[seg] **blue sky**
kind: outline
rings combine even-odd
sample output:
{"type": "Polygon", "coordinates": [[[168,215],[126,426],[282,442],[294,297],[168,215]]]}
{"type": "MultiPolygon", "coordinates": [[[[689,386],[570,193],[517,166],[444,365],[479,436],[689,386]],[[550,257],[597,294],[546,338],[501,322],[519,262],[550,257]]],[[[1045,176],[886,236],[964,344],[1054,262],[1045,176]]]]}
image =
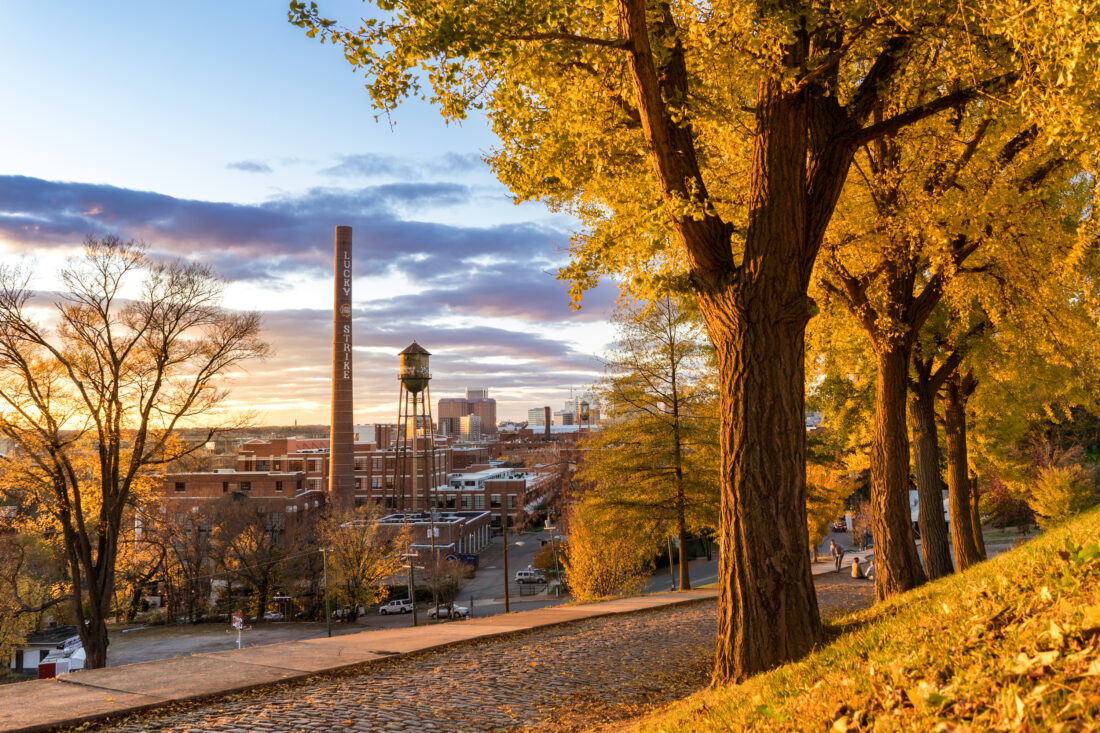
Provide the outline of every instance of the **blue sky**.
{"type": "MultiPolygon", "coordinates": [[[[522,417],[528,407],[559,403],[599,374],[596,354],[612,336],[605,320],[615,289],[602,285],[577,313],[570,310],[564,286],[553,277],[568,244],[571,221],[530,203],[517,207],[480,159],[495,143],[482,119],[448,126],[426,105],[410,103],[379,123],[359,77],[334,46],[319,44],[288,24],[283,0],[168,3],[130,2],[5,2],[0,42],[0,257],[5,262],[34,261],[42,288],[52,287],[51,274],[88,233],[146,240],[155,256],[183,256],[206,262],[228,279],[227,306],[260,309],[277,356],[236,379],[232,403],[259,407],[267,423],[327,422],[332,232],[337,223],[355,226],[356,381],[357,421],[394,419],[396,353],[415,337],[434,354],[433,398],[459,394],[466,385],[490,387],[503,417],[522,417]]],[[[357,2],[325,0],[321,5],[331,16],[352,20],[368,8],[357,2]]]]}

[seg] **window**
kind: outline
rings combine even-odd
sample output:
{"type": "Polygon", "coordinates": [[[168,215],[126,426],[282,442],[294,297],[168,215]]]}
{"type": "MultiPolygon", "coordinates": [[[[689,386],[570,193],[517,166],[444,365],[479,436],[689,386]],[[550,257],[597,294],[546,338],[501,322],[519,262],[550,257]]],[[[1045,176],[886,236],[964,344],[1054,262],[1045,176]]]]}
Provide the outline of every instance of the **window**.
{"type": "Polygon", "coordinates": [[[223,493],[228,493],[229,489],[229,482],[227,481],[223,481],[222,484],[222,489],[223,493]]]}
{"type": "Polygon", "coordinates": [[[485,497],[482,493],[474,496],[474,509],[485,509],[485,497]]]}
{"type": "Polygon", "coordinates": [[[354,471],[359,472],[367,470],[367,462],[365,457],[356,457],[354,460],[354,471]]]}
{"type": "Polygon", "coordinates": [[[275,491],[280,492],[283,490],[283,483],[281,480],[277,480],[276,482],[275,480],[275,491]]]}
{"type": "Polygon", "coordinates": [[[371,461],[372,467],[372,471],[376,473],[382,471],[382,458],[377,456],[376,457],[372,457],[371,461]]]}
{"type": "Polygon", "coordinates": [[[466,510],[470,509],[471,500],[471,496],[467,494],[463,494],[461,498],[461,505],[462,509],[466,510]]]}
{"type": "Polygon", "coordinates": [[[299,492],[301,491],[303,487],[303,483],[302,479],[297,479],[296,482],[296,491],[299,492]]]}
{"type": "Polygon", "coordinates": [[[251,491],[251,481],[240,481],[240,491],[251,491]]]}
{"type": "Polygon", "coordinates": [[[270,470],[270,461],[265,459],[266,460],[257,460],[255,465],[256,465],[255,471],[261,471],[265,472],[270,470]]]}
{"type": "Polygon", "coordinates": [[[185,482],[175,482],[174,487],[175,492],[181,492],[185,491],[186,487],[185,482]]]}
{"type": "Polygon", "coordinates": [[[507,494],[507,508],[514,508],[515,502],[515,494],[507,494]]]}
{"type": "Polygon", "coordinates": [[[501,494],[492,494],[490,497],[490,508],[501,508],[501,494]]]}

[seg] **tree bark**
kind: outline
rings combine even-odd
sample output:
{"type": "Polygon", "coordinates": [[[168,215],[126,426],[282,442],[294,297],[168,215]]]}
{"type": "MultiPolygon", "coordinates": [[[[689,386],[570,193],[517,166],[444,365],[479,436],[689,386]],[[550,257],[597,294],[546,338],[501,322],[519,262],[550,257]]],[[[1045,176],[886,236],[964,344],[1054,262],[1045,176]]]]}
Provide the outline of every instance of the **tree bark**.
{"type": "Polygon", "coordinates": [[[945,416],[945,436],[947,456],[947,471],[953,547],[959,569],[964,570],[982,559],[975,540],[966,440],[965,402],[968,397],[965,380],[953,375],[944,383],[943,400],[945,416]]]}
{"type": "Polygon", "coordinates": [[[909,496],[909,449],[906,422],[906,401],[909,355],[910,349],[900,344],[876,351],[877,373],[874,427],[870,465],[871,483],[872,529],[874,536],[875,578],[875,593],[879,600],[922,584],[925,580],[913,536],[909,496]]]}
{"type": "MultiPolygon", "coordinates": [[[[921,546],[925,572],[930,579],[937,579],[954,571],[948,541],[948,527],[943,517],[942,484],[940,472],[940,462],[935,415],[935,390],[929,392],[917,385],[910,403],[910,419],[913,437],[913,455],[919,502],[919,527],[922,541],[921,546]]],[[[955,523],[952,515],[953,528],[955,523]]]]}
{"type": "Polygon", "coordinates": [[[821,641],[822,633],[809,559],[806,551],[804,383],[803,344],[806,317],[783,319],[774,314],[785,311],[783,296],[771,295],[777,302],[766,303],[762,296],[722,305],[707,297],[700,300],[724,378],[720,386],[722,484],[719,587],[720,593],[715,679],[735,682],[809,652],[821,641]],[[728,313],[750,313],[737,327],[727,321],[728,313]]]}

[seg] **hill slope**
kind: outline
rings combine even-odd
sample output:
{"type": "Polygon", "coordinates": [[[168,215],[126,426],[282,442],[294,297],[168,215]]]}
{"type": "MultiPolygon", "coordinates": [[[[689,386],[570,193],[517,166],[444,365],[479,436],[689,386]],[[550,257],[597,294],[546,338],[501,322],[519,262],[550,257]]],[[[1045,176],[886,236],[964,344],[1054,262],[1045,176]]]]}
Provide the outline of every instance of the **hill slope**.
{"type": "Polygon", "coordinates": [[[1100,515],[1099,508],[1012,551],[962,573],[937,581],[867,610],[844,617],[832,626],[834,640],[807,658],[756,677],[742,685],[705,690],[636,725],[641,731],[796,730],[919,730],[923,731],[1004,730],[1096,730],[1100,719],[1100,515]]]}

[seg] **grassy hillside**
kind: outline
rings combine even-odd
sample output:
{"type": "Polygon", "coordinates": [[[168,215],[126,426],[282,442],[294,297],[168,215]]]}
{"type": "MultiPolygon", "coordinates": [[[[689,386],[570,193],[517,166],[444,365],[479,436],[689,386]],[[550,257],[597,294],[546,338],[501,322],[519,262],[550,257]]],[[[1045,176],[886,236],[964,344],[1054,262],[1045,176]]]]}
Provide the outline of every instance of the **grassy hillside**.
{"type": "Polygon", "coordinates": [[[874,730],[964,731],[968,730],[1067,731],[1098,730],[1100,716],[1100,508],[982,565],[841,619],[830,627],[831,641],[809,657],[756,677],[742,685],[705,690],[638,724],[641,731],[807,730],[863,731],[874,730]]]}

